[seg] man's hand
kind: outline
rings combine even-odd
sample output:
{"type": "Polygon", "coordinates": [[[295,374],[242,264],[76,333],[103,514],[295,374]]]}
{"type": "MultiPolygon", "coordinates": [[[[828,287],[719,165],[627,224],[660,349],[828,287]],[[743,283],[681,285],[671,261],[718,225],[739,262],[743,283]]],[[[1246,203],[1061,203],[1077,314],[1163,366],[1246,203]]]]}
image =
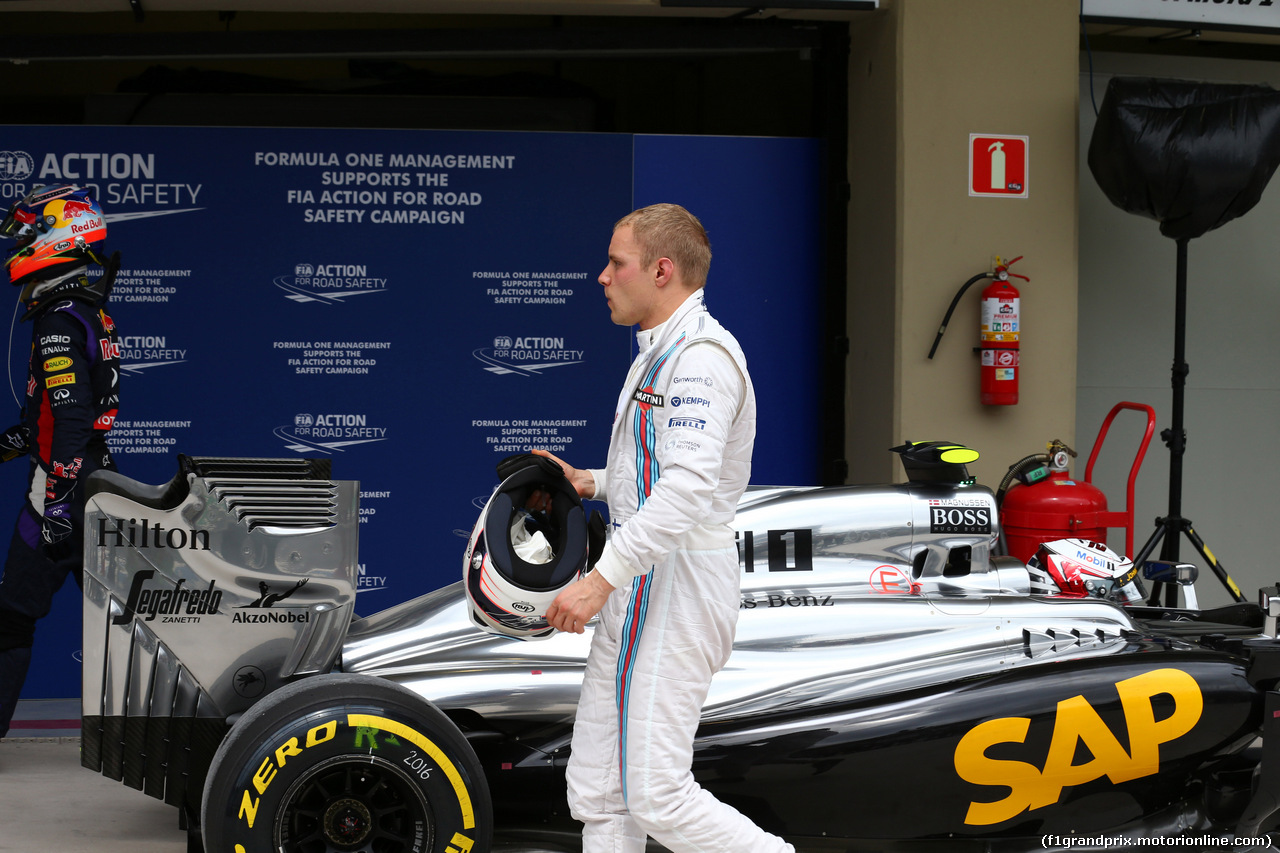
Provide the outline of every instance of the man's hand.
{"type": "Polygon", "coordinates": [[[548,458],[560,465],[566,478],[573,486],[580,497],[585,498],[590,498],[595,494],[596,486],[594,477],[588,470],[574,468],[556,456],[545,450],[539,449],[532,449],[533,454],[548,458]]]}
{"type": "Polygon", "coordinates": [[[43,540],[43,552],[50,561],[56,562],[70,555],[72,551],[72,542],[71,538],[73,531],[69,504],[58,504],[46,505],[42,525],[41,535],[43,540]]]}
{"type": "Polygon", "coordinates": [[[586,623],[599,612],[615,588],[598,573],[593,571],[564,589],[548,608],[546,616],[548,623],[559,630],[580,634],[584,632],[586,623]]]}
{"type": "Polygon", "coordinates": [[[29,452],[28,447],[28,438],[29,434],[27,426],[23,423],[12,427],[0,434],[0,463],[25,455],[29,452]]]}

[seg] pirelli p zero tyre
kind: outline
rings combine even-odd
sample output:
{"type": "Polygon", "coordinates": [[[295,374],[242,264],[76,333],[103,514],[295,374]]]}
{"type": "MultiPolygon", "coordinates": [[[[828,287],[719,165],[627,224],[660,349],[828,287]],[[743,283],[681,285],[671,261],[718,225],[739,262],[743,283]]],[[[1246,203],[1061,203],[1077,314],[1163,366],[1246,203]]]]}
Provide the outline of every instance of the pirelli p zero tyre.
{"type": "Polygon", "coordinates": [[[492,833],[492,811],[487,785],[475,754],[454,724],[440,711],[404,687],[379,679],[354,674],[311,677],[278,690],[251,708],[235,725],[212,760],[202,804],[202,829],[206,853],[488,853],[492,833]]]}

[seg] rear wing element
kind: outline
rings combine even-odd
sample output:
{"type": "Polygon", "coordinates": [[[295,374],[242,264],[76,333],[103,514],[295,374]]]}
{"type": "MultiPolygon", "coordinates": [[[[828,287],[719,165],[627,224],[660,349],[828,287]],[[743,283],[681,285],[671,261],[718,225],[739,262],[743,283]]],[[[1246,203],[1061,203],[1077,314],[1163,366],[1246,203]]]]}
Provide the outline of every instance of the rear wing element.
{"type": "Polygon", "coordinates": [[[356,588],[359,486],[355,481],[332,481],[327,460],[182,458],[178,475],[165,486],[146,486],[114,472],[95,472],[86,483],[82,714],[82,765],[175,805],[194,804],[197,815],[206,771],[231,718],[271,691],[297,677],[328,672],[338,658],[353,612],[356,588]]]}

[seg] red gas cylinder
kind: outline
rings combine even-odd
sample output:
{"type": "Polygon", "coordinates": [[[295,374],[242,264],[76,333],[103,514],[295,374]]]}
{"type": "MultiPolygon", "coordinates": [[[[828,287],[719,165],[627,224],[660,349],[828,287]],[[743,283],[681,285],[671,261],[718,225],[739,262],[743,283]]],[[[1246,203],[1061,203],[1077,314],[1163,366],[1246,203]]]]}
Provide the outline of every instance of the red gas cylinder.
{"type": "Polygon", "coordinates": [[[1103,492],[1090,483],[1070,478],[1068,470],[1053,470],[1046,478],[1033,484],[1015,484],[1004,496],[1000,514],[1009,554],[1026,563],[1036,552],[1042,543],[1065,538],[1081,538],[1106,544],[1106,529],[1101,523],[1101,514],[1107,512],[1107,501],[1103,492]]]}

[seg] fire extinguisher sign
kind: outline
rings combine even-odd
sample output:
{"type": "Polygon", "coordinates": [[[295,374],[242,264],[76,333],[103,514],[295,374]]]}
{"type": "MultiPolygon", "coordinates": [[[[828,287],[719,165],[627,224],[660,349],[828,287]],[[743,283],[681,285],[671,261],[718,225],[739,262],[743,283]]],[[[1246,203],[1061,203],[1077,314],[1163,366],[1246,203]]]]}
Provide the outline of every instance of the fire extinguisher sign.
{"type": "Polygon", "coordinates": [[[970,134],[969,159],[969,195],[984,197],[1028,198],[1029,136],[1002,136],[986,134],[970,134]]]}

